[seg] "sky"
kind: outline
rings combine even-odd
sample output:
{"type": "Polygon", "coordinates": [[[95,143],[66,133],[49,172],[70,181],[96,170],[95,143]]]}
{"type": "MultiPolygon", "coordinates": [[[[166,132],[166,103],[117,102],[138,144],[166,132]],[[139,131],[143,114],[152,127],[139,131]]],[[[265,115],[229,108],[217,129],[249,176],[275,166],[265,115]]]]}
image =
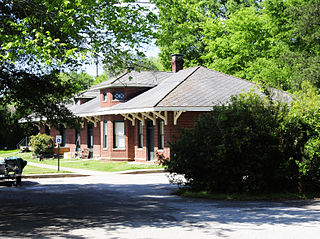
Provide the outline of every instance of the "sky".
{"type": "MultiPolygon", "coordinates": [[[[152,42],[143,49],[145,49],[145,53],[147,57],[157,57],[160,52],[160,49],[152,42]]],[[[85,68],[86,73],[87,73],[92,76],[96,76],[96,64],[90,64],[92,65],[87,65],[85,68]]],[[[98,69],[98,73],[100,76],[103,72],[103,69],[101,64],[100,63],[98,69]]]]}

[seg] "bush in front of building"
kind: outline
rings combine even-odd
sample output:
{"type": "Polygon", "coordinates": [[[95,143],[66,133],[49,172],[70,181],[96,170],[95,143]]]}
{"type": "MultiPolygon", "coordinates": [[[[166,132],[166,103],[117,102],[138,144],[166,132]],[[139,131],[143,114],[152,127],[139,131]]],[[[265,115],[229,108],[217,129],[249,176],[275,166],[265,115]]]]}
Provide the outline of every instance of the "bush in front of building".
{"type": "Polygon", "coordinates": [[[300,91],[295,94],[294,100],[291,105],[289,114],[286,120],[286,125],[291,125],[294,127],[286,127],[291,129],[290,135],[294,137],[294,149],[295,155],[292,155],[295,159],[299,168],[299,178],[301,191],[308,192],[320,192],[320,107],[320,90],[313,87],[310,83],[304,82],[300,91]]]}
{"type": "Polygon", "coordinates": [[[171,160],[164,163],[171,174],[183,174],[187,181],[187,185],[194,191],[206,190],[211,192],[232,193],[254,193],[288,191],[298,191],[298,180],[299,172],[298,167],[291,151],[296,146],[293,142],[296,136],[289,137],[290,125],[285,123],[289,110],[287,105],[263,98],[255,93],[246,93],[232,98],[229,104],[214,107],[211,113],[202,115],[195,124],[194,129],[183,131],[180,139],[171,145],[171,160]]]}
{"type": "Polygon", "coordinates": [[[39,134],[32,136],[31,135],[30,143],[33,149],[34,154],[37,155],[53,155],[54,151],[54,143],[52,137],[48,135],[39,133],[39,134]]]}

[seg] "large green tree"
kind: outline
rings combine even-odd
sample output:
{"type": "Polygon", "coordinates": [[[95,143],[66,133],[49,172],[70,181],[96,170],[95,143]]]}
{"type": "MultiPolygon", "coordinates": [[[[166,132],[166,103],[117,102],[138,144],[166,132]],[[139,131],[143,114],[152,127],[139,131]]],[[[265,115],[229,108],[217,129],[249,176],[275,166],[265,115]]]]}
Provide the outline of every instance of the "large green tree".
{"type": "Polygon", "coordinates": [[[259,6],[260,0],[205,0],[201,1],[195,0],[152,0],[156,5],[159,10],[158,19],[158,26],[159,30],[157,36],[157,45],[161,48],[160,56],[162,64],[168,69],[170,68],[170,64],[171,54],[176,53],[183,53],[184,55],[185,65],[188,67],[196,65],[205,65],[205,61],[202,57],[205,51],[206,44],[203,40],[205,36],[204,29],[204,24],[208,21],[217,21],[217,19],[227,19],[234,12],[241,8],[254,5],[255,6],[259,6]]]}
{"type": "Polygon", "coordinates": [[[124,67],[134,54],[141,54],[140,47],[147,42],[152,34],[151,24],[154,18],[152,13],[130,0],[123,1],[117,0],[75,0],[71,1],[61,0],[2,0],[0,6],[0,105],[13,105],[20,111],[28,114],[31,110],[40,115],[45,115],[48,119],[64,117],[67,111],[60,103],[75,93],[76,89],[72,87],[74,82],[69,79],[63,79],[58,75],[64,71],[77,69],[87,56],[98,57],[104,62],[109,62],[111,66],[124,67]]]}
{"type": "Polygon", "coordinates": [[[320,5],[319,0],[286,0],[243,1],[221,0],[208,1],[178,0],[155,0],[159,10],[159,31],[157,43],[161,50],[160,56],[164,64],[169,68],[170,53],[185,53],[185,63],[187,67],[195,65],[203,65],[216,70],[260,83],[262,82],[270,86],[286,90],[299,90],[303,81],[308,81],[320,88],[319,78],[320,66],[319,53],[320,43],[319,39],[320,5]]]}

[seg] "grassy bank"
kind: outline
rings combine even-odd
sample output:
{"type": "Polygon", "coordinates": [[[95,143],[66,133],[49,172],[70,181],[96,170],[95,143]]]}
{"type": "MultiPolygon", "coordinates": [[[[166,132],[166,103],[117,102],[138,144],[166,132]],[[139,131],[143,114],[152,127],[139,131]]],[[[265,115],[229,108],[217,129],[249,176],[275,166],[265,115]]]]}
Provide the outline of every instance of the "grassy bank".
{"type": "Polygon", "coordinates": [[[211,193],[206,191],[194,192],[185,189],[181,189],[175,193],[177,194],[177,195],[185,197],[198,198],[204,199],[219,200],[242,201],[276,201],[287,200],[308,199],[312,199],[319,198],[320,196],[320,195],[315,193],[314,194],[310,194],[288,193],[287,192],[281,193],[274,193],[258,194],[254,195],[248,194],[231,194],[215,193],[211,193]]]}

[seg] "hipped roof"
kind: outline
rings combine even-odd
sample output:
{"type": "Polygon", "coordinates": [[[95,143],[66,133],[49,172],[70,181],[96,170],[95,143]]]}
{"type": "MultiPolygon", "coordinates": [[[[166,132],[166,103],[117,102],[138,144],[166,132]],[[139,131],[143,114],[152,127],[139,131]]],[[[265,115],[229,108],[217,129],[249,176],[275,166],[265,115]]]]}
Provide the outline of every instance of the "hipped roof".
{"type": "MultiPolygon", "coordinates": [[[[247,92],[253,89],[257,93],[263,95],[258,90],[256,84],[249,81],[238,78],[219,72],[201,66],[197,66],[180,71],[176,73],[169,73],[165,79],[165,74],[159,74],[159,83],[149,90],[141,94],[126,102],[120,103],[109,108],[100,108],[100,96],[78,107],[74,112],[77,116],[84,116],[105,115],[125,113],[156,111],[210,111],[214,105],[226,104],[230,99],[232,95],[237,95],[243,92],[247,92]]],[[[276,99],[286,98],[284,100],[288,101],[290,97],[286,93],[272,89],[276,99]]],[[[142,79],[137,82],[148,82],[149,73],[142,72],[136,75],[136,79],[142,79]]],[[[102,89],[105,86],[109,87],[114,84],[117,80],[113,82],[106,82],[97,87],[102,89]]],[[[136,86],[135,81],[131,82],[127,81],[122,81],[129,85],[136,86]]],[[[120,78],[123,78],[123,74],[120,78]]]]}

